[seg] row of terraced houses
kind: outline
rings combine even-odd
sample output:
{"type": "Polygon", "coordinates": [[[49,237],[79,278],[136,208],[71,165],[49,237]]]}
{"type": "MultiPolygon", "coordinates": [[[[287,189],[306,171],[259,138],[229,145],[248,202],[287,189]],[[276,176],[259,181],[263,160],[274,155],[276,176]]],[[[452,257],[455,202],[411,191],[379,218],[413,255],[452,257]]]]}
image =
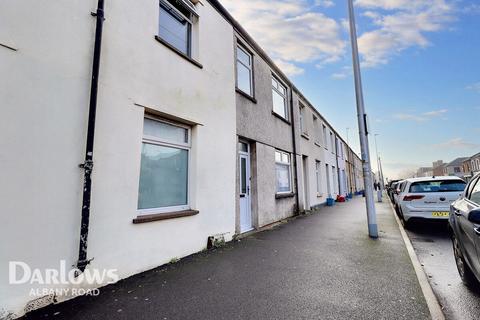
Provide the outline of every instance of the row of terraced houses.
{"type": "MultiPolygon", "coordinates": [[[[9,261],[21,261],[33,269],[58,268],[59,260],[82,269],[116,270],[121,279],[200,251],[215,242],[230,241],[236,237],[324,205],[328,199],[358,193],[363,190],[362,162],[339,134],[217,0],[126,0],[22,1],[9,0],[0,2],[0,64],[1,68],[0,151],[1,170],[0,201],[1,216],[0,229],[0,318],[14,318],[36,308],[72,297],[55,294],[32,295],[32,289],[50,286],[35,281],[19,284],[9,283],[9,261]],[[83,183],[85,170],[92,170],[91,188],[83,183]],[[96,109],[94,131],[90,128],[92,112],[96,109]],[[89,137],[94,141],[93,148],[85,154],[89,137]],[[92,81],[99,81],[94,96],[92,81]],[[100,67],[96,77],[92,62],[100,67]],[[86,254],[84,261],[79,261],[79,252],[86,254]],[[89,203],[85,204],[86,191],[90,194],[89,203]],[[93,155],[93,163],[83,160],[93,155]]],[[[73,284],[60,284],[68,289],[73,284]]]]}

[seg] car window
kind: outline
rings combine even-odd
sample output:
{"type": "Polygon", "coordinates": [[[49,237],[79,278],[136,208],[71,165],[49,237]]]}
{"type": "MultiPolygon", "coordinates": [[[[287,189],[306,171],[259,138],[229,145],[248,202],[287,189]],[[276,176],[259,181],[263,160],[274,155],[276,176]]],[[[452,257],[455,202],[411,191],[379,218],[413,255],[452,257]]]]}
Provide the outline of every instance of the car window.
{"type": "Polygon", "coordinates": [[[475,179],[475,178],[470,181],[470,182],[467,186],[466,190],[465,195],[466,198],[470,198],[470,195],[472,190],[476,183],[479,179],[475,179]]]}
{"type": "Polygon", "coordinates": [[[477,181],[471,192],[469,199],[473,202],[479,205],[480,205],[480,183],[478,179],[477,180],[477,181]]]}
{"type": "Polygon", "coordinates": [[[449,192],[462,191],[466,188],[466,183],[461,180],[437,180],[435,181],[423,181],[415,182],[411,184],[409,192],[412,193],[419,193],[440,192],[449,192]]]}

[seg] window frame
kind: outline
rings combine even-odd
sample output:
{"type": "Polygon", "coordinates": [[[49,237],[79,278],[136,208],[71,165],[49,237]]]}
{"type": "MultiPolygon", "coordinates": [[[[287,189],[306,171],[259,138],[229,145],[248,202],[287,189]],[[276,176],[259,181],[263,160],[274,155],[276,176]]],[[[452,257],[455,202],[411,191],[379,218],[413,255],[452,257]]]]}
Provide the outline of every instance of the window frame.
{"type": "Polygon", "coordinates": [[[235,70],[236,74],[235,81],[235,86],[237,90],[246,95],[254,99],[255,99],[255,95],[254,74],[254,54],[241,42],[237,39],[236,43],[235,58],[235,70]],[[238,87],[238,63],[240,63],[248,69],[249,69],[250,73],[250,88],[251,94],[248,93],[238,87]],[[250,57],[251,65],[250,67],[245,65],[242,61],[239,60],[238,55],[238,50],[241,50],[250,57]]]}
{"type": "Polygon", "coordinates": [[[275,149],[275,158],[274,156],[275,164],[275,170],[277,169],[277,165],[287,166],[288,164],[289,178],[289,190],[287,191],[278,191],[278,185],[277,176],[275,172],[275,186],[276,194],[288,194],[293,193],[293,189],[292,182],[293,184],[292,177],[292,158],[290,153],[281,150],[275,149]],[[281,161],[277,161],[276,157],[276,153],[280,153],[282,159],[282,155],[286,155],[288,158],[288,163],[281,161]]]}
{"type": "Polygon", "coordinates": [[[308,136],[308,132],[305,120],[305,108],[306,108],[303,104],[299,102],[299,116],[300,124],[301,134],[308,136]]]}
{"type": "Polygon", "coordinates": [[[469,202],[478,206],[480,203],[478,203],[472,200],[471,199],[472,194],[474,190],[477,186],[480,186],[480,178],[477,178],[474,184],[472,184],[472,188],[470,189],[469,189],[468,193],[469,193],[467,198],[469,202]]]}
{"type": "Polygon", "coordinates": [[[328,150],[328,142],[327,133],[327,129],[326,125],[322,123],[322,131],[324,147],[328,150]]]}
{"type": "MultiPolygon", "coordinates": [[[[139,209],[137,204],[137,212],[138,216],[154,214],[168,213],[180,211],[191,210],[191,154],[191,132],[192,128],[190,126],[169,120],[162,118],[146,114],[143,118],[143,124],[145,123],[145,119],[151,120],[177,127],[182,128],[187,130],[187,142],[185,143],[172,142],[161,138],[143,134],[141,144],[149,144],[186,150],[188,154],[187,159],[187,197],[185,205],[162,207],[143,209],[139,209]]],[[[137,200],[138,201],[140,194],[140,171],[139,173],[139,184],[137,200]]],[[[141,164],[140,169],[141,171],[141,164]]]]}
{"type": "MultiPolygon", "coordinates": [[[[187,17],[168,1],[166,0],[159,0],[159,14],[158,25],[157,36],[163,41],[167,43],[174,48],[192,60],[192,43],[193,23],[194,25],[193,17],[187,17]],[[172,10],[181,17],[185,20],[188,25],[187,30],[186,46],[187,52],[184,52],[171,43],[160,35],[160,21],[161,23],[160,14],[160,10],[162,10],[162,5],[164,6],[163,10],[167,10],[168,14],[173,15],[164,7],[168,7],[171,11],[172,10]]],[[[192,16],[198,16],[192,8],[185,6],[185,9],[190,12],[192,16]]]]}
{"type": "Polygon", "coordinates": [[[281,118],[287,121],[289,121],[290,116],[288,110],[288,88],[276,75],[272,73],[271,76],[271,80],[276,82],[278,86],[274,87],[273,82],[271,86],[272,98],[272,112],[277,115],[281,118]],[[273,91],[274,91],[282,97],[284,98],[284,110],[285,116],[282,115],[275,111],[274,108],[273,91]],[[285,94],[281,93],[281,92],[278,87],[282,87],[285,91],[285,94]]]}
{"type": "Polygon", "coordinates": [[[316,160],[315,163],[316,182],[317,186],[317,196],[319,196],[322,194],[321,181],[321,177],[322,165],[320,160],[316,160]]]}

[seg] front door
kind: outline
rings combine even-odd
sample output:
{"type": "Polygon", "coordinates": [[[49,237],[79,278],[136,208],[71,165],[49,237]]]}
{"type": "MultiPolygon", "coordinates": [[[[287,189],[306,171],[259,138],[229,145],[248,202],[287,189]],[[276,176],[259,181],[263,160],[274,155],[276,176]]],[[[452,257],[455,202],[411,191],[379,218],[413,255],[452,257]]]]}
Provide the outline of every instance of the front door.
{"type": "Polygon", "coordinates": [[[239,145],[239,166],[240,182],[239,191],[240,213],[240,233],[246,232],[253,229],[252,222],[251,206],[250,185],[251,180],[250,169],[250,156],[249,147],[248,143],[240,142],[239,145]]]}
{"type": "Polygon", "coordinates": [[[304,206],[305,210],[309,210],[310,209],[309,198],[309,185],[308,166],[308,158],[307,156],[303,156],[302,158],[303,162],[303,168],[304,188],[304,206]]]}

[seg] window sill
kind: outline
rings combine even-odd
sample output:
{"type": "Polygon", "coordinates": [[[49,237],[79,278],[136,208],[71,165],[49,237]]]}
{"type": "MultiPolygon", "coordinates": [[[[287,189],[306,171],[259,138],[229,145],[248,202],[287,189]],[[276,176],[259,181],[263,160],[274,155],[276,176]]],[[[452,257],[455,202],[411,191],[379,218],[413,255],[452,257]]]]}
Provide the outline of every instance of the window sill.
{"type": "Polygon", "coordinates": [[[323,193],[317,193],[317,198],[319,198],[323,197],[323,193]]]}
{"type": "Polygon", "coordinates": [[[291,192],[292,193],[279,193],[275,194],[275,198],[278,199],[286,198],[290,198],[295,196],[295,193],[291,192]]]}
{"type": "Polygon", "coordinates": [[[190,57],[173,46],[158,36],[155,36],[155,39],[162,44],[177,54],[191,63],[202,70],[203,67],[204,66],[197,61],[190,57]]]}
{"type": "Polygon", "coordinates": [[[133,219],[132,223],[137,224],[151,222],[156,221],[176,218],[196,215],[200,212],[197,210],[184,210],[182,211],[171,212],[152,214],[140,215],[133,219]]]}
{"type": "Polygon", "coordinates": [[[290,121],[289,121],[279,114],[274,111],[272,111],[272,115],[273,115],[283,121],[289,125],[291,124],[290,121]]]}
{"type": "Polygon", "coordinates": [[[321,148],[322,147],[318,142],[314,142],[315,145],[321,148]]]}
{"type": "Polygon", "coordinates": [[[248,99],[254,103],[256,104],[257,102],[257,100],[253,97],[241,90],[242,89],[236,88],[236,92],[243,96],[244,97],[248,99]]]}
{"type": "Polygon", "coordinates": [[[309,140],[310,140],[310,136],[309,138],[308,134],[304,133],[302,133],[301,136],[306,139],[309,140]]]}

